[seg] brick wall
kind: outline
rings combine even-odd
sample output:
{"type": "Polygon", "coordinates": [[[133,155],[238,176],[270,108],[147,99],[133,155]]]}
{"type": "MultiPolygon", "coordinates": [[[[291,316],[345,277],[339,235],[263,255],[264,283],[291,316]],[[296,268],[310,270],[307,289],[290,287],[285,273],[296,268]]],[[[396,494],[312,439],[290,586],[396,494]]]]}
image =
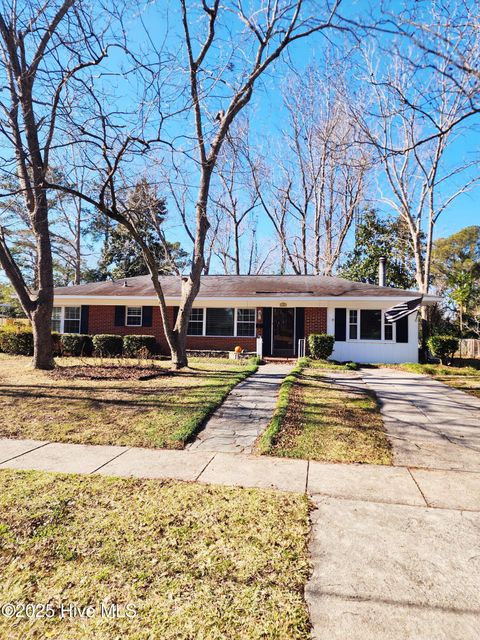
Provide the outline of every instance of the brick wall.
{"type": "Polygon", "coordinates": [[[304,311],[305,317],[305,337],[307,338],[310,333],[327,333],[327,308],[323,307],[306,307],[304,311]]]}
{"type": "MultiPolygon", "coordinates": [[[[132,335],[154,335],[159,345],[161,353],[167,354],[169,351],[162,324],[160,311],[157,305],[153,307],[152,320],[152,327],[115,326],[115,306],[101,306],[89,305],[89,326],[88,331],[90,335],[101,334],[132,335]]],[[[187,349],[200,350],[204,349],[223,350],[232,350],[238,345],[248,351],[256,351],[256,339],[252,337],[220,337],[198,336],[188,336],[187,341],[187,349]]],[[[173,307],[168,307],[169,320],[173,321],[173,307]]]]}

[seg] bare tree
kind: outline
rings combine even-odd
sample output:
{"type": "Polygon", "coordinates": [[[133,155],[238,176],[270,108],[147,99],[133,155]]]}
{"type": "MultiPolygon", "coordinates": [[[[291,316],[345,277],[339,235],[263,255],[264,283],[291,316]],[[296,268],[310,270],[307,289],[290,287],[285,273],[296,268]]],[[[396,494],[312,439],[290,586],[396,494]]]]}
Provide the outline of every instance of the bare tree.
{"type": "Polygon", "coordinates": [[[382,200],[390,206],[406,224],[409,231],[416,264],[416,279],[419,290],[423,293],[428,293],[430,285],[431,259],[435,226],[440,216],[446,212],[455,199],[473,187],[479,180],[477,172],[472,170],[478,161],[457,157],[455,162],[447,161],[446,152],[455,140],[454,131],[450,124],[457,120],[465,105],[466,98],[462,92],[451,92],[445,74],[433,73],[423,78],[423,84],[415,81],[416,69],[400,59],[386,72],[380,73],[369,57],[365,80],[369,82],[372,89],[370,107],[362,110],[353,109],[352,114],[361,127],[365,139],[374,148],[381,171],[378,184],[382,200]],[[425,109],[427,103],[431,120],[436,119],[443,133],[420,145],[415,143],[423,137],[426,116],[425,109]],[[392,153],[394,148],[403,149],[402,153],[392,153]]]}
{"type": "MultiPolygon", "coordinates": [[[[119,198],[118,182],[122,180],[122,162],[135,147],[147,149],[153,143],[144,136],[131,135],[119,141],[118,130],[114,136],[108,129],[108,121],[99,113],[96,140],[90,134],[90,142],[96,145],[104,163],[103,184],[96,195],[80,193],[73,189],[67,191],[85,199],[114,220],[125,225],[142,248],[159,303],[165,335],[171,351],[173,366],[179,368],[188,364],[185,346],[185,338],[192,304],[199,291],[202,274],[205,268],[205,255],[207,236],[211,223],[209,212],[211,187],[221,150],[233,123],[252,98],[255,87],[292,43],[318,33],[339,28],[335,21],[339,0],[326,7],[323,16],[317,3],[300,0],[262,3],[254,9],[250,9],[240,0],[233,0],[221,5],[219,0],[213,0],[211,5],[204,1],[193,3],[180,0],[180,18],[182,37],[180,52],[176,47],[175,56],[159,53],[162,62],[156,65],[158,73],[154,82],[150,81],[149,92],[158,86],[165,88],[161,78],[166,76],[170,79],[172,69],[183,68],[183,55],[186,62],[187,87],[176,87],[174,102],[162,101],[168,90],[158,91],[151,104],[161,106],[158,139],[167,142],[175,163],[191,161],[196,188],[192,258],[189,273],[181,278],[181,300],[175,324],[171,323],[154,255],[141,235],[138,223],[123,206],[119,198]],[[192,135],[186,133],[179,137],[177,132],[167,141],[168,124],[165,119],[188,112],[181,122],[186,132],[193,126],[192,135]],[[180,139],[185,142],[180,149],[180,139]]],[[[148,123],[154,117],[154,108],[142,110],[148,123]]],[[[150,32],[148,42],[154,42],[154,35],[150,32]]],[[[54,188],[65,189],[60,185],[50,185],[54,188]]]]}
{"type": "Polygon", "coordinates": [[[273,226],[282,248],[282,270],[288,264],[295,274],[316,274],[331,275],[340,256],[348,233],[358,212],[364,204],[369,170],[371,166],[371,153],[368,148],[358,142],[358,129],[350,115],[347,95],[338,88],[341,78],[340,66],[332,64],[322,73],[319,68],[310,67],[302,78],[289,78],[284,98],[287,114],[287,123],[282,132],[281,149],[274,157],[269,152],[270,164],[265,156],[262,175],[261,163],[256,167],[251,165],[262,206],[273,226]]]}
{"type": "Polygon", "coordinates": [[[32,323],[34,342],[33,367],[47,369],[54,367],[50,328],[53,299],[53,277],[52,244],[50,229],[48,187],[55,165],[56,150],[62,145],[61,124],[71,114],[77,95],[72,84],[89,67],[99,65],[108,52],[102,44],[101,26],[97,23],[93,28],[93,17],[80,0],[61,0],[45,3],[36,0],[26,4],[13,1],[4,3],[0,16],[0,71],[2,88],[0,95],[0,127],[3,181],[16,187],[4,189],[1,195],[6,199],[19,194],[23,201],[26,217],[34,238],[36,281],[35,290],[29,285],[9,246],[8,231],[0,224],[0,263],[11,282],[26,314],[32,323]],[[86,43],[86,33],[91,35],[86,43]]]}

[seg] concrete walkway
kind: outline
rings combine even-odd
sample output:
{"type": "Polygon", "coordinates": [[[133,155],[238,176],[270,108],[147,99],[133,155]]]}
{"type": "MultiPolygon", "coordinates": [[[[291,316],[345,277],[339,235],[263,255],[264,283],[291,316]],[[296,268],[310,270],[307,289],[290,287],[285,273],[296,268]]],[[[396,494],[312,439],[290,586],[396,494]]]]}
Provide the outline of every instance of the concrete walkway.
{"type": "Polygon", "coordinates": [[[480,400],[426,376],[381,367],[380,369],[361,369],[361,376],[367,387],[374,391],[381,404],[381,411],[387,433],[393,445],[394,461],[395,465],[457,470],[480,471],[480,400]]]}
{"type": "Polygon", "coordinates": [[[279,388],[282,381],[292,368],[292,365],[271,363],[259,367],[258,371],[236,386],[228,396],[224,402],[213,414],[202,431],[198,435],[194,442],[186,447],[190,450],[217,452],[250,453],[253,445],[258,436],[265,430],[269,423],[276,405],[279,388]]]}
{"type": "Polygon", "coordinates": [[[306,593],[315,639],[344,640],[455,640],[477,640],[480,611],[480,473],[367,465],[344,465],[201,451],[175,451],[52,443],[28,440],[0,440],[0,469],[8,468],[184,480],[235,486],[268,488],[309,494],[313,502],[310,548],[313,571],[306,593]]]}

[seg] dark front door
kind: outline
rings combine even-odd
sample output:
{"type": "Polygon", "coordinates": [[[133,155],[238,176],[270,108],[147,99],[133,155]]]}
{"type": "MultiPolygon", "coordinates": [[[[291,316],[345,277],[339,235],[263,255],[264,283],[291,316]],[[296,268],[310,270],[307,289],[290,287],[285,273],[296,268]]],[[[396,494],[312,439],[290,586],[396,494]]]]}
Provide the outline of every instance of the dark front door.
{"type": "Polygon", "coordinates": [[[294,356],[295,316],[295,308],[272,308],[272,355],[277,356],[294,356]]]}

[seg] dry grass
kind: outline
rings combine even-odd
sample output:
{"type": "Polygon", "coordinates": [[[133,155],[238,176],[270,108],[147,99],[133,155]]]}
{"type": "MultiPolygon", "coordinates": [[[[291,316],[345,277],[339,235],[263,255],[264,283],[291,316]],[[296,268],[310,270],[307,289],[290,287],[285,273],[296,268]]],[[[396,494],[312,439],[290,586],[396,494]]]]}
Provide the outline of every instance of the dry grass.
{"type": "MultiPolygon", "coordinates": [[[[153,377],[151,363],[145,364],[146,379],[124,379],[113,374],[98,380],[39,371],[29,368],[29,359],[0,354],[0,437],[27,438],[63,442],[175,448],[181,448],[235,385],[256,368],[252,361],[232,361],[224,359],[192,359],[189,370],[153,377]]],[[[72,358],[58,359],[59,366],[83,371],[90,366],[96,373],[105,364],[94,359],[82,361],[72,358]]],[[[167,370],[168,363],[160,362],[155,365],[159,374],[167,370]]],[[[117,363],[117,368],[135,365],[137,361],[117,363]]]]}
{"type": "Polygon", "coordinates": [[[316,367],[313,362],[299,377],[292,390],[288,409],[271,451],[273,455],[333,462],[383,464],[392,464],[391,447],[384,430],[383,423],[376,400],[362,389],[357,391],[340,386],[328,378],[328,371],[323,367],[316,367]]]}
{"type": "Polygon", "coordinates": [[[309,625],[303,590],[309,571],[306,544],[308,533],[308,505],[304,496],[256,489],[220,488],[196,484],[10,471],[0,471],[0,560],[2,567],[0,602],[49,603],[56,613],[51,619],[0,618],[0,637],[10,640],[120,640],[219,640],[223,638],[297,640],[309,639],[309,625]],[[59,617],[60,606],[70,604],[95,606],[94,616],[87,619],[59,617]],[[108,619],[100,615],[101,603],[118,604],[122,617],[108,619]],[[125,616],[126,604],[132,604],[137,615],[130,618],[125,616]]]}

